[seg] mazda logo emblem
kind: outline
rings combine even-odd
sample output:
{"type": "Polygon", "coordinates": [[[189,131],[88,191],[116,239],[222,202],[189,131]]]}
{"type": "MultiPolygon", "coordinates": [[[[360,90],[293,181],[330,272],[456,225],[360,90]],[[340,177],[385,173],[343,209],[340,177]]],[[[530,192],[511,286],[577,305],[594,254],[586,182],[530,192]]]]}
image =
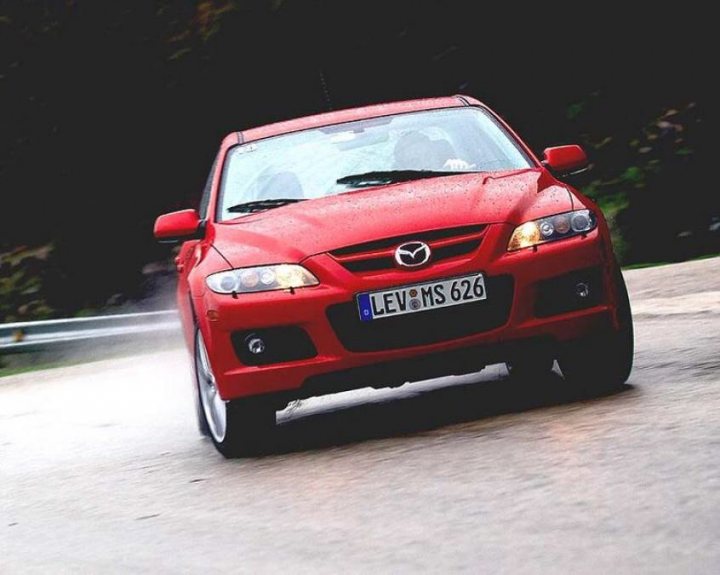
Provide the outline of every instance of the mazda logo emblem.
{"type": "Polygon", "coordinates": [[[431,249],[426,243],[419,241],[413,241],[402,244],[396,248],[394,258],[397,264],[402,267],[412,268],[421,266],[425,264],[430,260],[431,254],[431,249]]]}

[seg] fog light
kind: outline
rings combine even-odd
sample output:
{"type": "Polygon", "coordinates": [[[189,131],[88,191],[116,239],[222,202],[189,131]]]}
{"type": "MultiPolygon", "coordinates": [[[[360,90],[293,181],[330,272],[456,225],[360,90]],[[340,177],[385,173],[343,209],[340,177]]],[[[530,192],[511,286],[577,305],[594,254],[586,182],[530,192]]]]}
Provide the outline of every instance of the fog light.
{"type": "Polygon", "coordinates": [[[247,337],[245,341],[246,345],[251,354],[257,355],[261,354],[265,351],[266,345],[264,341],[259,337],[253,334],[247,337]]]}
{"type": "Polygon", "coordinates": [[[590,290],[588,284],[584,282],[577,283],[575,288],[576,290],[576,295],[581,298],[586,298],[590,295],[590,290]]]}

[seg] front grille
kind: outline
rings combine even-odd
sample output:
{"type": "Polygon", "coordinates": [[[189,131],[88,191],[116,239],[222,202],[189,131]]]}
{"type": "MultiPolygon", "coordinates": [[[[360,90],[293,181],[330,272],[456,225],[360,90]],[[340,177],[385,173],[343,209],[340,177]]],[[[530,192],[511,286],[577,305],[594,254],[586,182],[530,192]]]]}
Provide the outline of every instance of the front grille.
{"type": "Polygon", "coordinates": [[[420,232],[372,241],[332,250],[329,254],[349,271],[356,273],[379,271],[395,267],[394,254],[395,249],[402,243],[410,241],[424,241],[430,246],[432,253],[430,263],[469,254],[478,248],[487,229],[487,225],[471,225],[458,227],[420,232]]]}
{"type": "Polygon", "coordinates": [[[446,245],[436,248],[433,252],[433,261],[437,261],[470,253],[479,247],[481,240],[472,240],[448,245],[446,245]]]}
{"type": "Polygon", "coordinates": [[[392,237],[380,240],[372,241],[334,250],[330,252],[333,256],[341,256],[354,254],[388,248],[392,248],[406,241],[423,241],[428,243],[432,241],[479,233],[485,231],[486,225],[471,225],[466,226],[421,232],[392,237]]]}
{"type": "Polygon", "coordinates": [[[511,275],[485,277],[487,299],[466,304],[364,322],[360,320],[357,306],[355,301],[330,306],[327,310],[327,316],[338,338],[346,349],[355,352],[365,352],[395,349],[441,342],[487,331],[502,326],[507,322],[512,304],[514,284],[511,275]]]}
{"type": "Polygon", "coordinates": [[[375,258],[371,258],[354,261],[348,261],[341,264],[350,271],[357,273],[374,271],[378,271],[394,267],[394,259],[391,257],[379,257],[375,258]]]}

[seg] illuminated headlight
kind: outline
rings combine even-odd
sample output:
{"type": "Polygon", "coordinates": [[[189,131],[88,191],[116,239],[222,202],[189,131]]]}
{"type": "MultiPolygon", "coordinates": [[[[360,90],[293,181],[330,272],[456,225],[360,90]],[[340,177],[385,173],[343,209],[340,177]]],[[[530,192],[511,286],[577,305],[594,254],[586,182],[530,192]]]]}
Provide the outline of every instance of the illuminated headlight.
{"type": "Polygon", "coordinates": [[[587,233],[596,227],[596,220],[591,210],[576,210],[524,223],[514,230],[507,247],[508,251],[513,251],[552,241],[587,233]]]}
{"type": "Polygon", "coordinates": [[[264,266],[231,270],[212,274],[206,278],[207,286],[214,292],[222,294],[245,293],[298,288],[318,285],[319,281],[312,273],[300,265],[287,264],[264,266]]]}

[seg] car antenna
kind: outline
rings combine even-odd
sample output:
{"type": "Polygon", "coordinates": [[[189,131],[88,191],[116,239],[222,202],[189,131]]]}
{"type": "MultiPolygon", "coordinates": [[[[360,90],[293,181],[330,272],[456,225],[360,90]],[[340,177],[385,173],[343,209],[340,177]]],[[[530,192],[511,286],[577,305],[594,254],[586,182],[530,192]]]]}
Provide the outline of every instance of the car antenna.
{"type": "Polygon", "coordinates": [[[324,72],[321,67],[319,70],[320,81],[323,93],[325,99],[325,103],[327,107],[327,111],[333,111],[333,107],[328,86],[326,81],[324,72]]]}

